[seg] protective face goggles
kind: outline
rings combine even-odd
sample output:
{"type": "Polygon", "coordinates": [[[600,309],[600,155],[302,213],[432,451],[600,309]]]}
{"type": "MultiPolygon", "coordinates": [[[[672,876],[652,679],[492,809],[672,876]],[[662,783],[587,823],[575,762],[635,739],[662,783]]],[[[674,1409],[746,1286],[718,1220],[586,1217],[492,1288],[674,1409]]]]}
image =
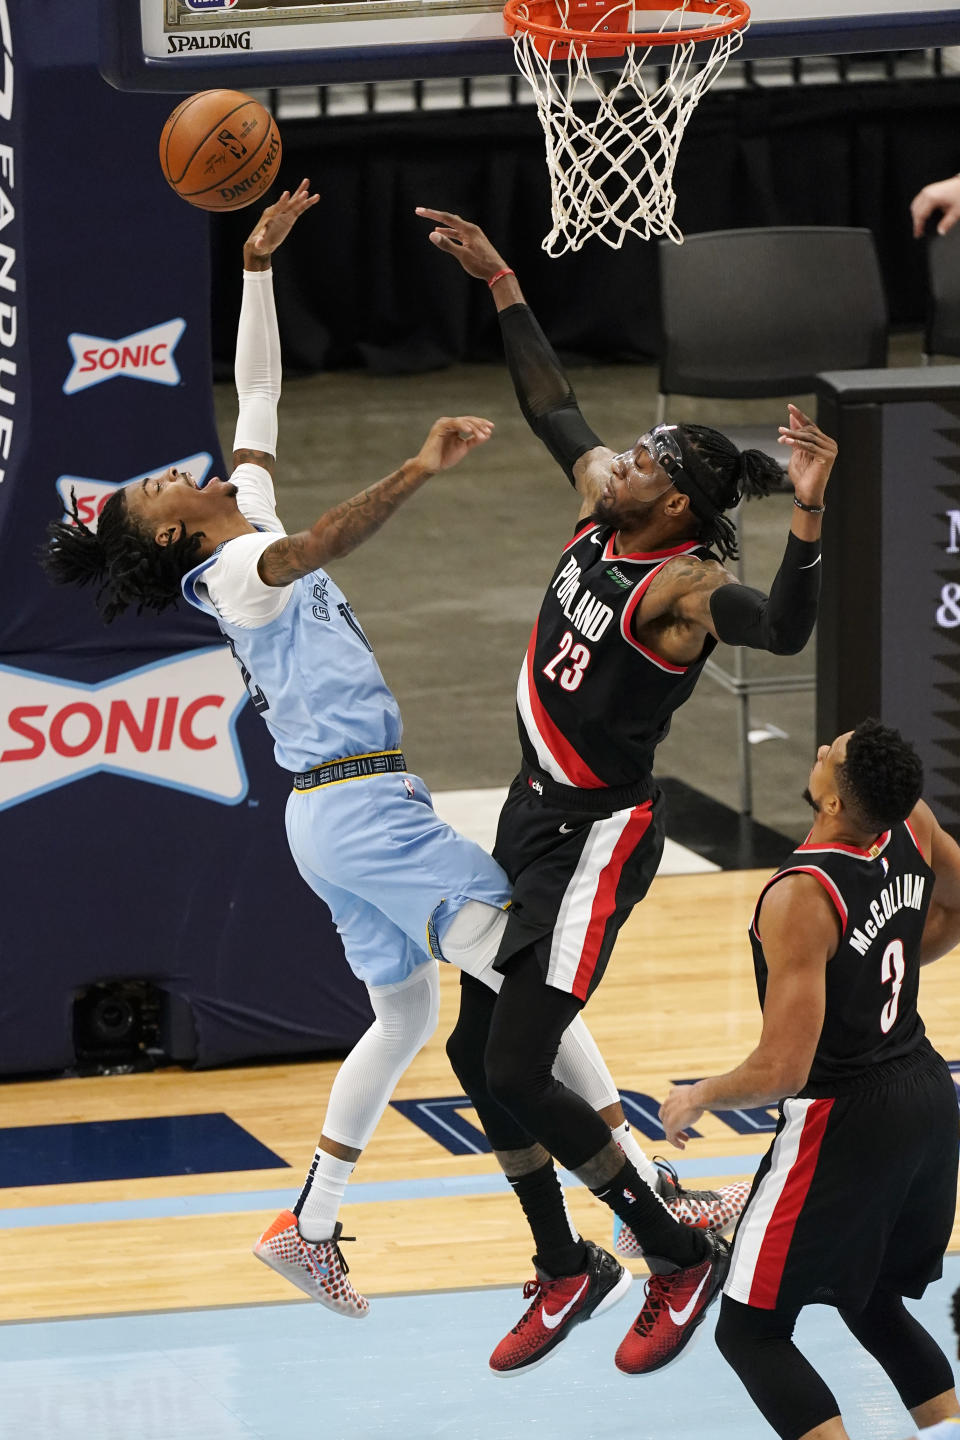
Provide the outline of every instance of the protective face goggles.
{"type": "MultiPolygon", "coordinates": [[[[683,452],[676,436],[677,426],[664,424],[655,427],[638,438],[637,444],[642,445],[654,461],[659,464],[669,478],[672,485],[687,495],[696,514],[706,520],[712,520],[722,513],[721,509],[705,490],[692,471],[697,465],[685,468],[683,452]]],[[[739,491],[731,503],[737,503],[740,497],[739,491]]]]}
{"type": "Polygon", "coordinates": [[[683,470],[683,455],[675,434],[676,426],[660,425],[638,437],[637,443],[643,447],[655,462],[659,464],[666,474],[672,478],[676,470],[683,470]]]}

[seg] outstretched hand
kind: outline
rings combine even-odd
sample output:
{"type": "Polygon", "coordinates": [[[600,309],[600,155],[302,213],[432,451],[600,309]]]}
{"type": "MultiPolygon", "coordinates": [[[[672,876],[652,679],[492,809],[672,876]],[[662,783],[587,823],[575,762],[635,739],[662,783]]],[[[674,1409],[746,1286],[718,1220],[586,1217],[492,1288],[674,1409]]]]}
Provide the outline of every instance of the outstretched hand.
{"type": "Polygon", "coordinates": [[[494,428],[493,422],[476,416],[440,417],[433,424],[416,458],[425,469],[434,473],[448,469],[457,464],[473,449],[489,440],[494,428]]]}
{"type": "Polygon", "coordinates": [[[265,258],[274,252],[286,238],[298,218],[308,209],[315,205],[320,197],[316,194],[310,194],[310,181],[305,178],[294,192],[284,191],[276,202],[265,209],[245,245],[257,258],[265,258]]]}
{"type": "Polygon", "coordinates": [[[697,1105],[693,1099],[694,1085],[687,1084],[673,1087],[660,1108],[659,1115],[667,1141],[677,1149],[683,1150],[691,1137],[689,1131],[704,1112],[702,1107],[697,1105]]]}
{"type": "Polygon", "coordinates": [[[798,500],[807,505],[818,505],[822,502],[827,483],[838,453],[837,443],[820,429],[813,420],[792,404],[788,404],[789,425],[779,427],[778,442],[791,448],[788,476],[798,500]]]}
{"type": "Polygon", "coordinates": [[[468,274],[476,278],[488,281],[499,271],[507,268],[505,262],[480,227],[452,213],[417,206],[416,213],[420,216],[435,222],[435,227],[430,233],[428,239],[439,249],[454,256],[468,274]]]}
{"type": "Polygon", "coordinates": [[[916,238],[923,236],[928,221],[935,213],[941,213],[936,232],[942,236],[947,234],[960,219],[960,176],[955,176],[927,185],[915,196],[910,206],[913,223],[913,233],[916,238]]]}

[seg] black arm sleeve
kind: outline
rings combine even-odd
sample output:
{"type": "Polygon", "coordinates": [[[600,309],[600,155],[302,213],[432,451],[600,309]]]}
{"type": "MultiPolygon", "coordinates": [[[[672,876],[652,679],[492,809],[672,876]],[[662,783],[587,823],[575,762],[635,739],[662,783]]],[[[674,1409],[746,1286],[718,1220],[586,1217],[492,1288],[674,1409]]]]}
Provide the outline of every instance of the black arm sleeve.
{"type": "Polygon", "coordinates": [[[522,413],[532,429],[567,475],[571,484],[575,484],[573,469],[576,461],[586,452],[602,444],[583,418],[568,380],[553,349],[528,306],[518,303],[498,312],[506,359],[522,413]]]}
{"type": "Polygon", "coordinates": [[[783,560],[772,585],[769,597],[761,592],[739,584],[723,585],[710,595],[710,610],[719,639],[731,645],[741,645],[785,655],[798,653],[810,637],[816,620],[821,581],[820,542],[803,542],[790,533],[783,560]]]}

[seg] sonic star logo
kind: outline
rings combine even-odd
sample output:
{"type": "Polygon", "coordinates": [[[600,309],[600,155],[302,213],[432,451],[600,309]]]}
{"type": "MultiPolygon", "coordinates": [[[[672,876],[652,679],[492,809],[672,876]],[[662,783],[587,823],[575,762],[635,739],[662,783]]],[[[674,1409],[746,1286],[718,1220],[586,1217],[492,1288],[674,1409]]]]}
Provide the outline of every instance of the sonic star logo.
{"type": "Polygon", "coordinates": [[[31,797],[103,771],[188,792],[222,804],[236,805],[247,795],[248,783],[235,731],[236,719],[248,699],[246,688],[226,646],[196,649],[92,684],[0,665],[0,810],[22,802],[31,797]]]}
{"type": "Polygon", "coordinates": [[[180,383],[180,372],[173,359],[173,353],[186,327],[185,320],[177,318],[115,340],[78,332],[68,335],[68,343],[74,363],[62,387],[64,393],[69,395],[120,376],[172,386],[180,383]]]}

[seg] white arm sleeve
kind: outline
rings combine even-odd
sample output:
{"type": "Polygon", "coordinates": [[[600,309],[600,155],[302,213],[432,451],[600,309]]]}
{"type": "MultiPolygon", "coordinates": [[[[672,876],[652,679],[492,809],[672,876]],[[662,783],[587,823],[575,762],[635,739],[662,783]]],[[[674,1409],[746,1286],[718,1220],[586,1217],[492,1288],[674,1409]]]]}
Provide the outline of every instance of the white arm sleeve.
{"type": "Polygon", "coordinates": [[[239,403],[239,411],[233,449],[253,449],[275,456],[278,430],[277,407],[281,389],[281,358],[279,334],[274,298],[272,269],[253,271],[243,271],[243,296],[238,328],[235,362],[235,377],[239,403]]]}

